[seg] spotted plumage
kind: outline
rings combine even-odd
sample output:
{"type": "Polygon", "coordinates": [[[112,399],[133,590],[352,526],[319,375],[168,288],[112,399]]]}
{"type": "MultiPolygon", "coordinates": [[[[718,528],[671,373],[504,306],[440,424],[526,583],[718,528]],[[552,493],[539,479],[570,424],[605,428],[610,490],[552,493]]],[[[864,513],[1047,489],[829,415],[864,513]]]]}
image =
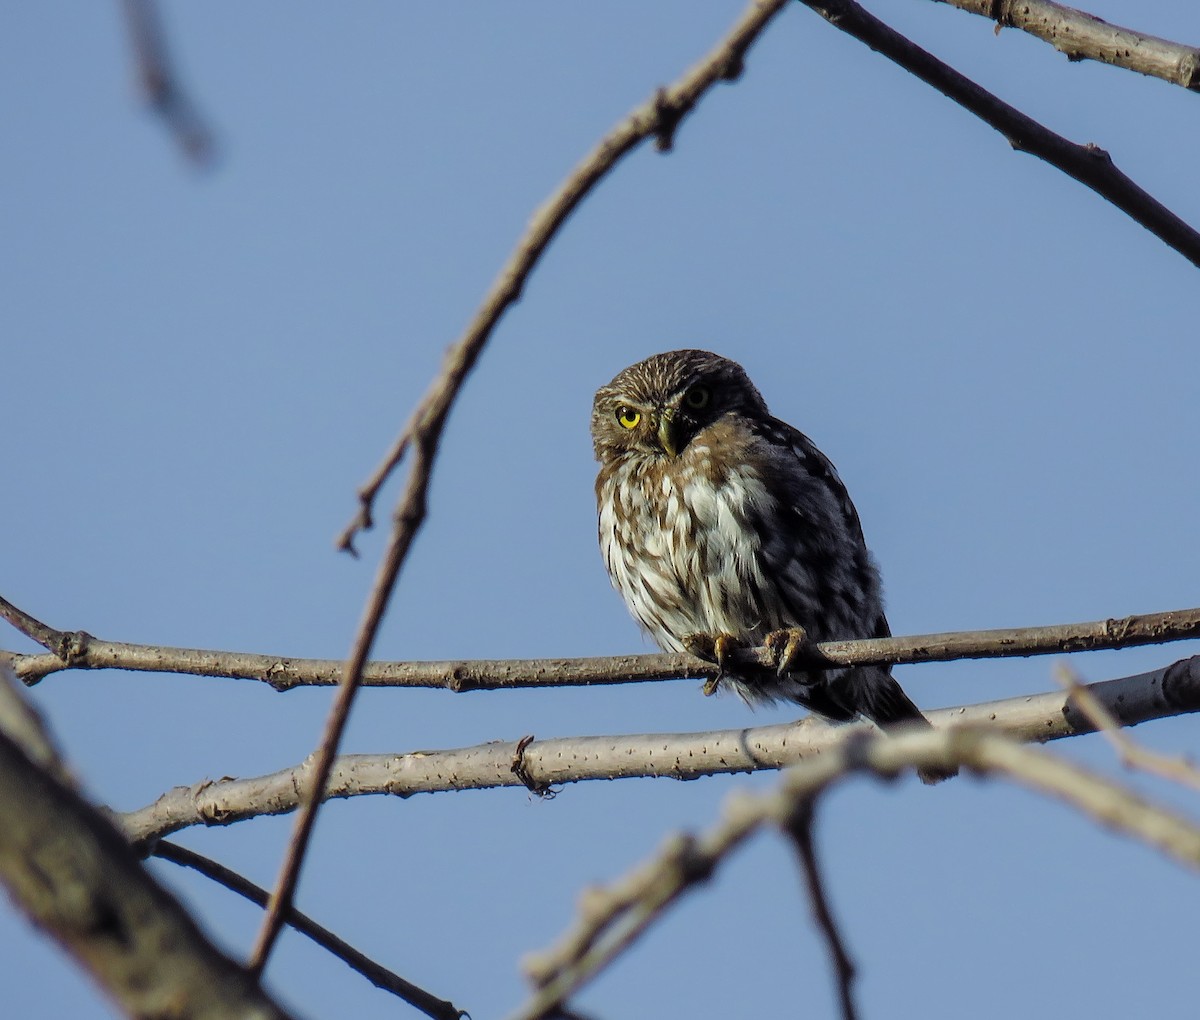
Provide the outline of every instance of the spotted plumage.
{"type": "MultiPolygon", "coordinates": [[[[684,350],[655,355],[622,371],[596,394],[590,426],[600,470],[596,482],[600,545],[611,580],[637,621],[665,651],[695,650],[692,635],[723,636],[756,646],[784,631],[801,627],[812,642],[889,635],[877,571],[864,541],[858,515],[832,464],[804,434],[770,415],[762,397],[738,364],[706,351],[684,350]]],[[[927,722],[884,667],[727,673],[724,678],[747,703],[793,700],[833,720],[850,720],[861,714],[883,726],[927,722]]],[[[927,781],[945,777],[931,772],[927,781]]]]}

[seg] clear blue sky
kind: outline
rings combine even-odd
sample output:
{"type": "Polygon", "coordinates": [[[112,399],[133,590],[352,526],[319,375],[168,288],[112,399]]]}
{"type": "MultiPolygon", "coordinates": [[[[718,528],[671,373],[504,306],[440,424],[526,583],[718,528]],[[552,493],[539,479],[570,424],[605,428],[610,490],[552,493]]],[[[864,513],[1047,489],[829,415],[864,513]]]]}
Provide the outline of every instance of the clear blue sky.
{"type": "MultiPolygon", "coordinates": [[[[358,563],[332,551],[359,485],[393,437],[535,208],[603,131],[710,47],[743,7],[736,1],[596,4],[167,4],[167,30],[186,83],[220,138],[215,171],[197,174],[138,103],[117,4],[13,5],[0,38],[4,442],[0,593],[51,624],[121,640],[331,657],[346,653],[381,545],[373,534],[358,563]]],[[[494,338],[452,417],[422,531],[377,645],[380,658],[551,656],[648,650],[607,581],[595,545],[588,415],[593,390],[624,366],[661,349],[704,345],[743,362],[777,414],[809,433],[840,467],[881,564],[896,633],[1066,622],[1197,605],[1196,508],[1200,503],[1196,381],[1200,272],[1121,214],[796,4],[752,51],[743,81],[719,88],[683,126],[671,156],[640,150],[582,207],[494,338]]],[[[835,907],[860,968],[864,1017],[1174,1016],[1193,1007],[1200,884],[1153,854],[1018,790],[965,778],[935,789],[856,782],[823,804],[818,839],[835,907]]],[[[482,1019],[503,1015],[524,997],[516,961],[565,929],[581,887],[621,874],[676,828],[709,825],[730,790],[773,786],[764,776],[581,784],[544,803],[515,790],[332,803],[324,812],[298,903],[353,944],[482,1019]]],[[[788,847],[772,836],[753,843],[576,1003],[600,1017],[830,1016],[833,986],[788,847]]],[[[174,785],[285,768],[312,750],[330,692],[276,693],[254,682],[84,672],[54,676],[33,693],[98,800],[129,810],[174,785]]],[[[1039,42],[927,0],[890,10],[896,26],[1059,132],[1108,147],[1119,166],[1194,224],[1200,224],[1200,96],[1125,71],[1067,61],[1039,42]]],[[[788,720],[788,709],[755,713],[688,683],[533,693],[364,692],[345,749],[395,753],[521,737],[709,729],[788,720]]],[[[0,910],[0,978],[10,1016],[109,1016],[86,980],[5,904],[0,910]]],[[[410,1012],[299,937],[286,935],[268,973],[273,990],[306,1018],[410,1016],[410,1012]]],[[[1052,662],[1040,659],[903,668],[897,675],[926,708],[1047,690],[1052,662]]],[[[179,837],[264,884],[272,881],[292,820],[273,818],[179,837]]],[[[205,881],[154,863],[226,948],[246,952],[260,913],[205,881]]],[[[1096,13],[1183,41],[1200,42],[1200,9],[1184,0],[1109,2],[1096,13]]],[[[1144,671],[1198,649],[1195,645],[1078,657],[1090,680],[1144,671]]],[[[1200,751],[1195,719],[1137,730],[1153,746],[1200,751]]],[[[1091,738],[1055,749],[1107,768],[1111,754],[1091,738]]]]}

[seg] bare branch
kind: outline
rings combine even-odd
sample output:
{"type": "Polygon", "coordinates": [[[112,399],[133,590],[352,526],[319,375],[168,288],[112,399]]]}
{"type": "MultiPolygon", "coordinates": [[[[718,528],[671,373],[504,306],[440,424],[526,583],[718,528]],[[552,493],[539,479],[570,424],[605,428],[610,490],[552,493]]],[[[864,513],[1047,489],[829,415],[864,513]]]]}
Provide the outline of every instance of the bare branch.
{"type": "MultiPolygon", "coordinates": [[[[817,643],[801,651],[799,660],[808,668],[876,664],[892,665],[964,659],[1044,655],[1161,644],[1200,637],[1200,609],[1187,609],[1081,623],[817,643]]],[[[64,669],[120,669],[259,680],[282,692],[300,686],[337,684],[343,664],[340,660],[294,658],[253,653],[177,648],[107,641],[82,632],[55,632],[0,598],[0,614],[29,637],[43,633],[42,643],[65,652],[42,655],[13,655],[12,662],[17,675],[28,685],[64,669]]],[[[605,685],[685,678],[714,678],[719,671],[713,664],[689,655],[656,653],[605,657],[411,662],[373,662],[363,666],[363,686],[441,688],[456,692],[544,687],[605,685]]],[[[732,661],[749,668],[774,668],[774,654],[766,648],[735,650],[732,661]]]]}
{"type": "Polygon", "coordinates": [[[57,775],[58,767],[37,765],[6,732],[0,732],[0,875],[14,902],[88,971],[124,1013],[134,1017],[186,1016],[198,1020],[245,1018],[281,1020],[287,1015],[264,993],[253,976],[214,947],[174,898],[145,871],[122,834],[57,775]]]}
{"type": "Polygon", "coordinates": [[[442,371],[375,472],[358,493],[360,507],[355,518],[338,539],[338,547],[351,552],[357,532],[372,527],[372,508],[379,490],[405,454],[417,433],[437,434],[462,383],[504,312],[520,299],[525,283],[545,250],[580,203],[626,154],[648,138],[656,138],[660,151],[669,150],[678,126],[711,87],[723,80],[734,80],[740,75],[746,53],[771,20],[786,6],[786,0],[755,0],[711,52],[673,84],[659,90],[611,130],[573,170],[561,186],[536,212],[467,328],[447,354],[442,371]]]}
{"type": "Polygon", "coordinates": [[[668,89],[663,89],[609,134],[536,216],[465,333],[448,351],[442,367],[385,463],[389,466],[366,495],[360,492],[360,513],[339,544],[352,551],[353,534],[370,521],[370,508],[379,486],[407,448],[413,452],[410,470],[394,516],[393,528],[342,676],[340,686],[306,779],[306,792],[250,961],[251,970],[261,972],[287,913],[334,760],[380,622],[412,542],[425,519],[428,486],[447,416],[464,382],[505,309],[519,298],[524,281],[556,232],[584,196],[624,155],[645,137],[655,136],[661,148],[669,148],[678,124],[715,82],[733,77],[740,71],[745,52],[787,0],[755,0],[730,32],[709,55],[668,89]]]}
{"type": "Polygon", "coordinates": [[[1200,266],[1200,234],[1116,168],[1107,152],[1092,143],[1082,145],[1071,142],[1004,102],[864,10],[852,0],[800,0],[833,25],[861,41],[938,90],[1003,134],[1013,148],[1039,157],[1096,192],[1194,264],[1200,266]]]}
{"type": "Polygon", "coordinates": [[[157,5],[153,0],[122,0],[141,85],[148,103],[157,112],[174,136],[184,154],[194,163],[202,166],[210,163],[214,153],[214,144],[210,131],[188,95],[182,89],[170,61],[157,5]]]}
{"type": "Polygon", "coordinates": [[[816,858],[813,833],[814,803],[808,799],[798,802],[793,817],[786,826],[799,858],[815,922],[827,945],[834,970],[843,1020],[856,1020],[857,1012],[853,997],[853,985],[855,978],[855,966],[846,948],[830,907],[816,858]]]}
{"type": "Polygon", "coordinates": [[[979,773],[1004,778],[1065,803],[1101,824],[1145,843],[1187,867],[1200,871],[1200,827],[1164,807],[1149,804],[1134,792],[1045,751],[1024,747],[993,730],[967,726],[938,730],[914,730],[891,737],[861,730],[823,755],[787,770],[777,791],[760,797],[740,791],[727,799],[722,820],[701,836],[682,834],[672,837],[657,855],[605,889],[590,890],[583,899],[579,917],[557,945],[522,962],[536,992],[510,1020],[534,1020],[549,1015],[632,944],[682,894],[710,876],[750,835],[767,826],[786,828],[794,822],[797,811],[835,783],[859,771],[890,778],[904,769],[965,767],[979,773]]]}
{"type": "Polygon", "coordinates": [[[1063,665],[1055,669],[1055,677],[1070,696],[1072,705],[1083,713],[1116,750],[1123,764],[1196,789],[1200,791],[1200,769],[1185,758],[1163,755],[1141,745],[1122,732],[1119,723],[1108,709],[1070,669],[1063,665]]]}
{"type": "MultiPolygon", "coordinates": [[[[775,769],[826,755],[857,733],[870,730],[866,724],[834,725],[809,717],[795,723],[743,729],[697,733],[590,736],[541,740],[526,744],[519,759],[528,778],[543,788],[590,780],[657,777],[687,780],[712,775],[775,769]]],[[[518,741],[496,741],[462,749],[413,751],[406,754],[348,755],[339,758],[329,778],[327,798],[386,794],[405,797],[418,793],[523,786],[511,768],[518,741]]],[[[169,790],[152,804],[121,816],[121,823],[131,841],[145,843],[193,825],[223,825],[266,814],[282,814],[296,809],[307,766],[303,764],[260,777],[203,782],[169,790]]],[[[987,725],[1015,740],[1040,742],[1094,732],[1096,726],[1074,706],[1066,692],[1051,692],[932,712],[928,716],[935,726],[987,725]]],[[[1123,726],[1200,710],[1200,656],[1153,672],[1089,685],[1089,689],[1123,726]]]]}
{"type": "MultiPolygon", "coordinates": [[[[287,919],[287,924],[313,941],[369,980],[375,986],[393,994],[435,1020],[458,1020],[467,1014],[446,1000],[441,1000],[374,961],[298,910],[293,909],[287,919]]],[[[155,845],[152,855],[185,867],[189,867],[261,907],[265,906],[269,898],[269,892],[238,873],[211,859],[182,846],[163,840],[155,845]]]]}
{"type": "Polygon", "coordinates": [[[936,0],[997,22],[997,33],[1000,27],[1015,27],[1048,43],[1074,61],[1089,59],[1135,71],[1193,90],[1200,90],[1200,49],[1111,24],[1096,16],[1049,0],[936,0]]]}

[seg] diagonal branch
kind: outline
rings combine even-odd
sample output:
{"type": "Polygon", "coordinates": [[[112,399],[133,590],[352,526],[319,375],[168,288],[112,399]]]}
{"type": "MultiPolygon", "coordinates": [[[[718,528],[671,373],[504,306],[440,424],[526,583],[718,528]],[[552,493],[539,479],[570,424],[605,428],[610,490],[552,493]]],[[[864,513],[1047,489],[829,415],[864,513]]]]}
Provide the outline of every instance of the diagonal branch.
{"type": "MultiPolygon", "coordinates": [[[[286,920],[288,924],[368,979],[375,986],[393,994],[435,1020],[457,1020],[468,1015],[446,1000],[442,1000],[379,964],[300,911],[293,909],[286,920]]],[[[182,846],[163,840],[155,844],[153,856],[194,870],[261,907],[268,903],[269,893],[240,874],[211,859],[182,846]]]]}
{"type": "Polygon", "coordinates": [[[1074,61],[1089,59],[1135,71],[1193,90],[1200,90],[1200,49],[1111,24],[1096,16],[1049,0],[936,0],[995,21],[999,32],[1000,27],[1015,27],[1048,43],[1074,61]]]}
{"type": "Polygon", "coordinates": [[[839,999],[843,1020],[856,1020],[857,1012],[853,996],[853,985],[856,975],[856,970],[832,913],[816,857],[813,830],[815,804],[810,798],[799,801],[792,817],[785,826],[799,857],[815,922],[827,945],[837,981],[839,999]]]}
{"type": "Polygon", "coordinates": [[[663,88],[608,134],[537,214],[463,336],[448,350],[442,368],[371,485],[360,496],[360,512],[339,544],[351,551],[354,533],[370,523],[370,509],[379,487],[408,448],[413,452],[410,470],[394,516],[393,528],[366,606],[305,786],[306,793],[251,958],[251,970],[261,972],[288,911],[333,763],[379,624],[411,545],[424,520],[430,476],[450,408],[504,311],[519,298],[524,282],[553,237],[586,194],[638,143],[653,136],[661,149],[667,149],[681,120],[716,82],[736,77],[749,47],[787,0],[755,0],[716,48],[672,86],[663,88]]]}
{"type": "MultiPolygon", "coordinates": [[[[582,781],[657,777],[690,780],[705,776],[777,769],[827,755],[856,734],[870,730],[866,724],[832,725],[810,717],[797,723],[698,733],[587,736],[530,741],[494,741],[468,748],[341,756],[331,773],[325,796],[341,798],[369,795],[411,796],[420,793],[521,786],[525,783],[511,768],[519,743],[524,777],[542,789],[582,781]]],[[[259,777],[202,782],[169,790],[151,804],[119,817],[129,840],[142,845],[193,825],[225,825],[263,815],[295,811],[308,766],[303,764],[259,777]]],[[[932,712],[928,715],[935,726],[986,725],[1014,740],[1040,742],[1095,732],[1095,726],[1064,691],[1051,692],[932,712]]],[[[1200,655],[1150,673],[1092,684],[1087,687],[1123,727],[1200,710],[1200,655]]]]}
{"type": "MultiPolygon", "coordinates": [[[[807,668],[876,664],[894,665],[976,658],[1014,657],[1125,648],[1200,638],[1200,609],[1186,609],[1079,623],[817,643],[799,653],[807,668]]],[[[259,680],[282,692],[299,686],[336,684],[343,664],[339,660],[295,658],[254,653],[163,647],[103,640],[81,631],[61,632],[45,626],[0,597],[0,614],[26,635],[53,650],[47,655],[12,655],[13,669],[26,684],[33,684],[55,672],[67,669],[120,669],[259,680]]],[[[402,662],[375,662],[364,665],[361,682],[364,686],[442,688],[455,692],[616,684],[673,679],[717,677],[717,666],[689,655],[669,653],[576,658],[402,662]]],[[[774,654],[765,648],[735,650],[731,661],[747,667],[772,668],[774,654]]]]}
{"type": "Polygon", "coordinates": [[[351,552],[356,534],[372,526],[372,508],[380,488],[403,458],[415,434],[439,430],[459,388],[503,314],[520,299],[525,283],[548,246],[577,207],[622,158],[648,138],[655,138],[661,152],[670,149],[677,126],[716,83],[740,77],[745,55],[773,17],[786,6],[786,0],[755,0],[713,50],[675,83],[659,90],[610,131],[574,169],[556,192],[535,213],[462,336],[447,353],[442,372],[372,476],[359,491],[359,513],[338,539],[338,547],[351,552]]]}
{"type": "Polygon", "coordinates": [[[523,966],[536,991],[511,1020],[532,1020],[553,1015],[553,1011],[624,952],[687,891],[706,880],[748,837],[769,826],[786,828],[794,822],[798,809],[850,775],[866,771],[888,779],[904,769],[964,767],[983,775],[1006,779],[1062,802],[1106,827],[1149,845],[1187,868],[1200,871],[1200,826],[1169,809],[1149,803],[1129,789],[1042,750],[1024,747],[991,729],[958,727],[945,730],[919,730],[892,737],[862,732],[825,755],[788,770],[777,790],[764,796],[740,792],[727,799],[722,820],[701,835],[680,834],[670,838],[659,853],[605,889],[592,889],[571,929],[552,948],[523,960],[523,966]]]}
{"type": "Polygon", "coordinates": [[[851,0],[799,0],[842,31],[853,36],[935,88],[1004,135],[1014,149],[1036,155],[1097,193],[1196,265],[1200,267],[1200,234],[1115,167],[1108,153],[1094,144],[1079,145],[1066,139],[1006,103],[888,26],[851,0]]]}

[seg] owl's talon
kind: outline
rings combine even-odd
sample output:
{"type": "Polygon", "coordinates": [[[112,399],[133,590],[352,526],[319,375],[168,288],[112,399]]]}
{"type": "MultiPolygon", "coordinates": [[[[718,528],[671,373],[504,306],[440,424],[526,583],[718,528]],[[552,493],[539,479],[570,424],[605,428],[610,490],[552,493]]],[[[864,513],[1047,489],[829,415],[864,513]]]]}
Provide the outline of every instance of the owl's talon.
{"type": "Polygon", "coordinates": [[[735,649],[741,646],[741,642],[731,635],[722,633],[714,635],[702,633],[692,633],[684,636],[681,640],[686,650],[697,657],[718,664],[718,673],[706,681],[702,689],[704,696],[712,696],[717,690],[721,681],[727,674],[726,666],[729,662],[735,649]]]}
{"type": "Polygon", "coordinates": [[[777,674],[781,677],[792,671],[801,650],[808,641],[807,633],[803,627],[794,627],[773,632],[764,639],[764,646],[774,654],[777,674]]]}

